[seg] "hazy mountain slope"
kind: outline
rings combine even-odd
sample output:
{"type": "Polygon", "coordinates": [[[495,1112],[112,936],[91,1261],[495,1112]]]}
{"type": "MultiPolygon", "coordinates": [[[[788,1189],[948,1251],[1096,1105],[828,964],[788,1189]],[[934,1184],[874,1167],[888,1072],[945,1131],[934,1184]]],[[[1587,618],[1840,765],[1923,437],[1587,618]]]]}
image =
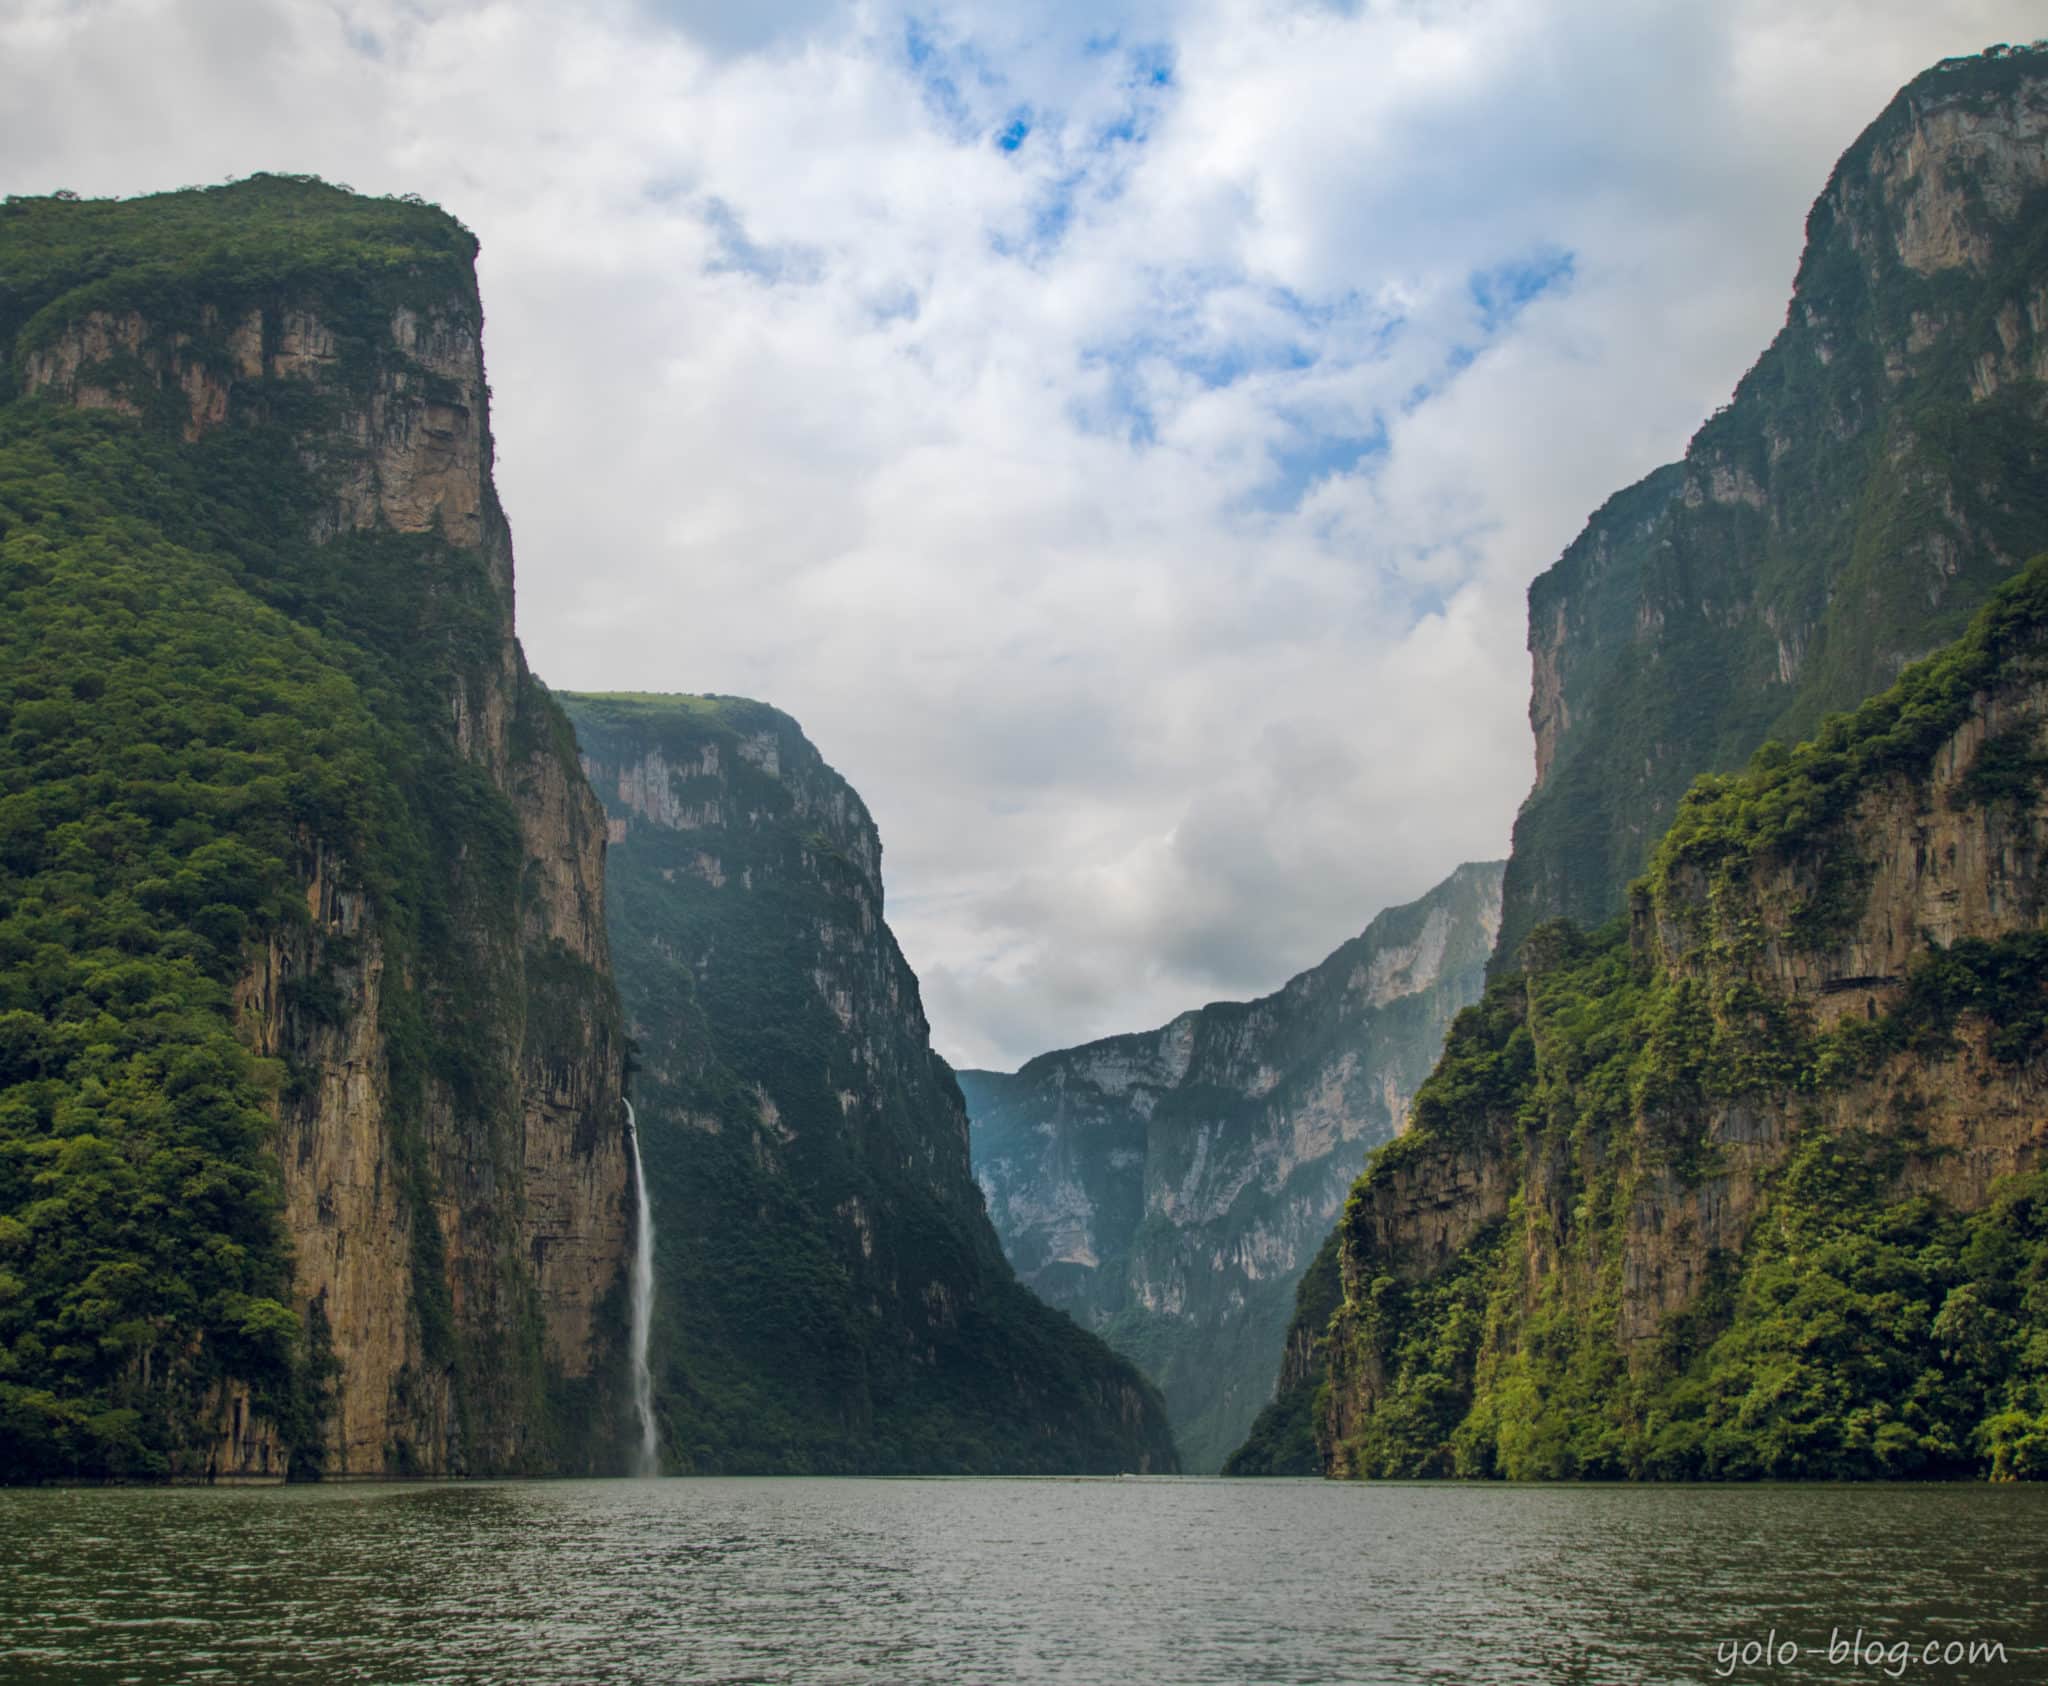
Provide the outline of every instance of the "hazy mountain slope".
{"type": "Polygon", "coordinates": [[[1162,1386],[1183,1458],[1192,1470],[1216,1470],[1271,1395],[1298,1280],[1329,1229],[1368,1151],[1401,1128],[1410,1096],[1435,1062],[1452,1015],[1477,997],[1496,929],[1500,865],[1466,865],[1421,899],[1378,915],[1364,933],[1272,995],[1250,1003],[1213,1003],[1149,1034],[1121,1036],[1036,1057],[1014,1075],[963,1071],[978,1173],[1002,1244],[1025,1281],[1134,1359],[1162,1386]]]}

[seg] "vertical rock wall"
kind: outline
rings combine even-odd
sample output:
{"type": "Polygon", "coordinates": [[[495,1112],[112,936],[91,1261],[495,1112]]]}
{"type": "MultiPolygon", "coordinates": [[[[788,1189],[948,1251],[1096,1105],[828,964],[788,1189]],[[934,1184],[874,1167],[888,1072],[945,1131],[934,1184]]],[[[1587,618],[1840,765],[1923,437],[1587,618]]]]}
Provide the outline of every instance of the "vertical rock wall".
{"type": "Polygon", "coordinates": [[[1957,636],[1985,597],[2048,538],[2048,227],[2048,51],[2031,48],[1945,62],[1910,83],[1845,153],[1813,208],[1785,325],[1724,406],[1698,430],[1684,458],[1612,497],[1528,593],[1536,783],[1516,822],[1497,964],[1507,966],[1534,925],[1559,914],[1590,925],[1614,915],[1695,774],[1739,767],[1766,738],[1793,741],[1893,682],[1904,666],[1957,636]]]}
{"type": "MultiPolygon", "coordinates": [[[[249,1043],[294,1073],[278,1104],[277,1157],[300,1311],[335,1366],[318,1462],[329,1476],[478,1473],[581,1467],[606,1455],[615,1316],[631,1224],[622,1106],[624,1044],[610,978],[603,904],[605,825],[559,711],[527,669],[513,632],[513,546],[491,479],[492,451],[474,270],[426,264],[397,278],[318,271],[269,286],[195,284],[160,308],[89,308],[38,337],[19,365],[25,392],[160,422],[196,451],[235,431],[284,438],[313,492],[304,537],[344,570],[403,534],[406,573],[363,580],[361,592],[410,598],[368,606],[366,649],[434,698],[421,718],[396,723],[415,769],[408,816],[433,858],[404,890],[377,891],[365,863],[308,828],[292,864],[304,884],[306,919],[259,942],[233,999],[249,1043]]],[[[195,1472],[228,1479],[283,1474],[290,1454],[275,1431],[224,1394],[219,1435],[195,1472]]]]}

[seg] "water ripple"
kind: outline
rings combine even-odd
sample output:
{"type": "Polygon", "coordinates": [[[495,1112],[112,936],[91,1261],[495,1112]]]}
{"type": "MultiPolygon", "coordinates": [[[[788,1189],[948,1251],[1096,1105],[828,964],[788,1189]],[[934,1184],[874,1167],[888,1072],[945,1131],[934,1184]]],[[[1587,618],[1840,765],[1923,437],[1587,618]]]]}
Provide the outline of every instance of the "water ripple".
{"type": "Polygon", "coordinates": [[[1638,1686],[1642,1683],[2048,1680],[2048,1490],[1974,1487],[1529,1488],[1204,1481],[831,1481],[790,1479],[204,1490],[0,1491],[0,1679],[56,1682],[696,1682],[1199,1683],[1638,1686]],[[1997,1640],[2004,1665],[1924,1665],[1922,1647],[1997,1640]],[[1828,1657],[1829,1643],[1862,1629],[1867,1645],[1912,1644],[1916,1656],[1828,1657]],[[1731,1660],[1726,1648],[1776,1636],[1771,1662],[1731,1660]]]}

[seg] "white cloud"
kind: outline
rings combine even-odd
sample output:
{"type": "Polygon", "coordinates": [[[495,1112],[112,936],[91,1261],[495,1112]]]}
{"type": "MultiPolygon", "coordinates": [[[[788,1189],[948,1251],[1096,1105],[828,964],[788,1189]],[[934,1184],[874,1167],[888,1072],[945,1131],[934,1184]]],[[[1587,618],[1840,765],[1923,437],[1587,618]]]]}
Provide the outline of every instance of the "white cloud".
{"type": "Polygon", "coordinates": [[[2033,7],[1999,3],[1597,6],[1578,0],[1452,0],[1356,8],[1250,0],[1100,6],[621,0],[609,7],[416,0],[28,0],[0,18],[0,187],[125,194],[276,167],[439,200],[480,232],[502,490],[518,532],[522,630],[536,667],[555,684],[753,693],[791,710],[868,799],[884,829],[892,920],[922,977],[941,1050],[975,1063],[1159,1021],[1202,999],[1269,988],[1462,860],[1500,854],[1529,772],[1521,592],[1604,496],[1678,451],[1780,321],[1806,209],[1835,157],[1899,84],[1936,57],[2031,33],[2033,7]]]}

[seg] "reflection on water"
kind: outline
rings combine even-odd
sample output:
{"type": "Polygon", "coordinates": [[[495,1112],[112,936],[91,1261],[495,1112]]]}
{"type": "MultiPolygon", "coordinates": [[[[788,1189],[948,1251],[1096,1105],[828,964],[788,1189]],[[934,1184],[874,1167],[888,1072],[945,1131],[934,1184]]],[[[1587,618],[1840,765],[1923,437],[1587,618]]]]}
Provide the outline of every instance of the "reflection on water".
{"type": "Polygon", "coordinates": [[[1523,1488],[1285,1482],[673,1480],[640,1482],[205,1490],[0,1491],[0,1679],[65,1681],[606,1681],[1283,1682],[2048,1681],[2048,1490],[2029,1488],[1523,1488]],[[1942,1646],[2002,1642],[2005,1666],[1943,1665],[1942,1646]]]}

